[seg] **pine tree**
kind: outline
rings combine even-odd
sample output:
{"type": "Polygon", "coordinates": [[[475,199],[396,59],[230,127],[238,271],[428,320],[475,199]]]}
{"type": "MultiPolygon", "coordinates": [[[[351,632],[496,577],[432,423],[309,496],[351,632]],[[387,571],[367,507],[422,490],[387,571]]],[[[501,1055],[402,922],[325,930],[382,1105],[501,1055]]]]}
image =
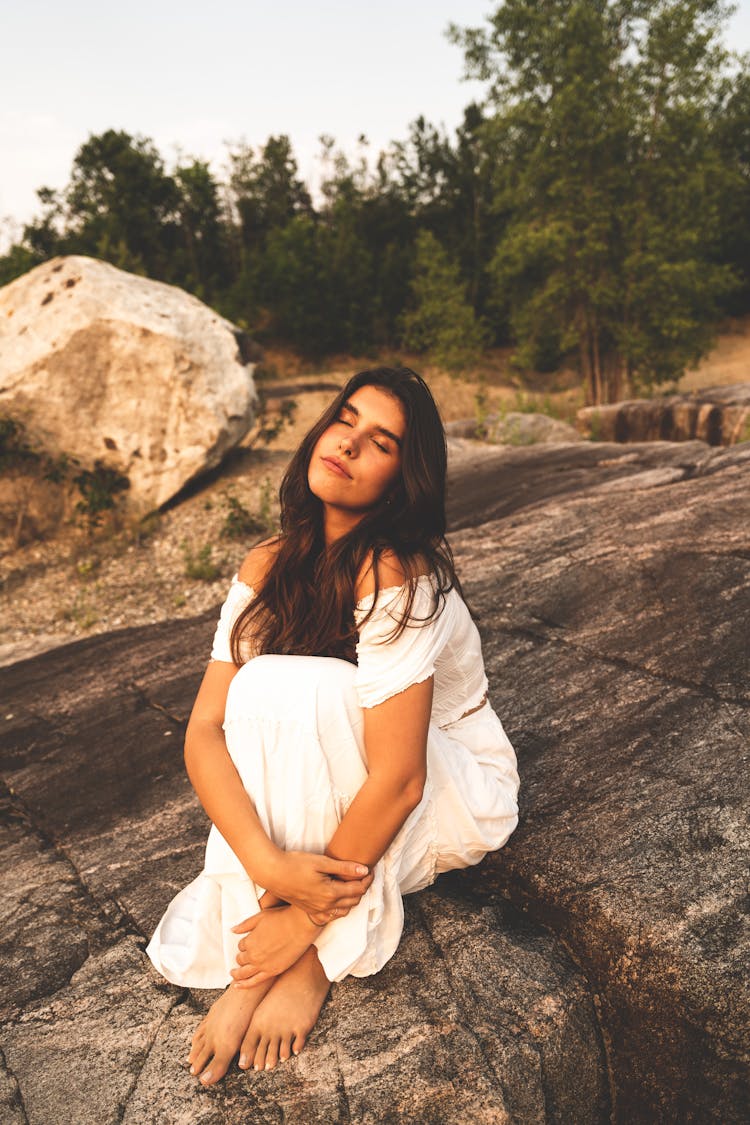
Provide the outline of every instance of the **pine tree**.
{"type": "Polygon", "coordinates": [[[411,284],[412,307],[406,310],[402,319],[403,345],[418,352],[427,352],[435,362],[455,373],[475,362],[482,349],[487,343],[487,330],[483,323],[478,320],[466,295],[466,284],[462,278],[458,267],[431,232],[422,229],[417,236],[415,270],[411,284]]]}

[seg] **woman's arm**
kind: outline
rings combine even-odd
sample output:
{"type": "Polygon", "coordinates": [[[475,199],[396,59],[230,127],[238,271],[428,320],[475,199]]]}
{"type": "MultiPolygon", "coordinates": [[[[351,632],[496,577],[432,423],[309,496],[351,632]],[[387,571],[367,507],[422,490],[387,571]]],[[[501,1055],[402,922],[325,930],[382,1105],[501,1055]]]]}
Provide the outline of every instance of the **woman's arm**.
{"type": "Polygon", "coordinates": [[[343,913],[358,903],[373,879],[360,863],[302,852],[286,852],[273,843],[265,833],[254,806],[228,753],[222,727],[228,687],[237,671],[236,665],[216,660],[208,666],[191,714],[185,738],[185,764],[189,778],[207,814],[236,855],[249,876],[257,883],[281,899],[296,903],[302,911],[320,912],[337,909],[343,913]]]}
{"type": "MultiPolygon", "coordinates": [[[[433,691],[433,676],[364,712],[365,740],[369,775],[357,793],[326,848],[326,854],[333,857],[350,855],[371,867],[379,860],[421,798],[426,774],[426,746],[433,691]]],[[[312,912],[312,916],[292,908],[279,911],[271,910],[247,919],[233,928],[233,932],[245,935],[239,943],[236,969],[230,971],[237,988],[254,987],[293,964],[313,942],[325,924],[332,920],[328,912],[312,912]]]]}
{"type": "Polygon", "coordinates": [[[227,751],[222,725],[228,688],[238,669],[235,665],[222,661],[213,661],[207,668],[190,717],[185,737],[184,758],[188,776],[208,816],[235,853],[249,876],[263,887],[267,887],[274,878],[280,859],[280,849],[275,846],[263,830],[252,802],[227,751]]]}
{"type": "MultiPolygon", "coordinates": [[[[368,775],[325,850],[331,856],[350,855],[371,867],[379,860],[421,798],[426,776],[426,744],[432,705],[434,677],[430,676],[373,707],[364,709],[364,739],[368,765],[368,775]]],[[[404,584],[406,576],[399,560],[392,551],[383,551],[378,560],[379,588],[404,584]]],[[[363,563],[357,580],[356,597],[360,599],[375,592],[375,578],[371,553],[363,563]]],[[[416,561],[418,571],[423,574],[428,569],[423,558],[416,561]]]]}
{"type": "Polygon", "coordinates": [[[335,858],[350,856],[371,868],[380,859],[403,825],[409,814],[421,801],[426,775],[426,749],[434,682],[432,675],[425,681],[415,684],[375,707],[364,710],[364,737],[368,763],[368,777],[356,795],[326,848],[326,854],[335,858]]]}

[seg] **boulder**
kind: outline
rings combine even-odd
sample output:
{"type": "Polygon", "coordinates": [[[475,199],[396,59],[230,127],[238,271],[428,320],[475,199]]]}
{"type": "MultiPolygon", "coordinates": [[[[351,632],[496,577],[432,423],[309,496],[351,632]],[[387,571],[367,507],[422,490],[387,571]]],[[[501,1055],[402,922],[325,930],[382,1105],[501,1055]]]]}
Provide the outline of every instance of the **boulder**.
{"type": "Polygon", "coordinates": [[[715,450],[703,443],[498,448],[451,441],[451,538],[469,603],[479,617],[492,699],[517,750],[522,783],[520,824],[507,845],[476,868],[440,877],[434,887],[406,900],[407,927],[398,952],[378,976],[336,985],[304,1053],[270,1075],[233,1073],[216,1088],[204,1090],[184,1070],[191,1031],[215,995],[168,986],[151,968],[141,950],[169,898],[199,870],[208,825],[184,775],[180,742],[215,624],[216,610],[195,619],[99,635],[0,670],[0,760],[6,788],[6,879],[0,905],[3,923],[2,1106],[8,1121],[415,1122],[744,1122],[750,1091],[747,915],[750,560],[750,444],[715,450]]]}
{"type": "Polygon", "coordinates": [[[24,423],[31,446],[55,455],[71,454],[90,470],[98,461],[129,478],[129,503],[140,512],[164,504],[191,479],[219,464],[225,453],[240,441],[253,423],[256,396],[249,359],[258,357],[249,340],[237,328],[192,296],[175,287],[124,272],[107,263],[82,256],[52,258],[0,290],[0,414],[24,423]]]}
{"type": "Polygon", "coordinates": [[[481,425],[476,419],[464,419],[446,423],[446,433],[451,437],[480,439],[492,444],[525,445],[543,443],[553,443],[584,440],[576,428],[563,421],[541,413],[511,411],[501,414],[489,414],[481,425]]]}
{"type": "Polygon", "coordinates": [[[576,424],[583,436],[601,441],[638,442],[658,440],[677,441],[700,439],[711,445],[730,445],[750,440],[750,382],[709,388],[687,394],[676,394],[582,408],[578,411],[576,424]]]}

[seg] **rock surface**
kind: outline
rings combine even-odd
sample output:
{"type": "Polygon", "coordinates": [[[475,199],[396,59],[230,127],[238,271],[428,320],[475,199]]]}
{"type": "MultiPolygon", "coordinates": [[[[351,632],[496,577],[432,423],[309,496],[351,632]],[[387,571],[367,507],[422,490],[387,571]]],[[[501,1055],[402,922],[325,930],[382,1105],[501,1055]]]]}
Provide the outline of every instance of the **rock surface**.
{"type": "Polygon", "coordinates": [[[507,411],[501,414],[489,414],[480,427],[478,420],[469,418],[451,422],[446,425],[446,432],[451,436],[459,438],[479,438],[490,444],[525,445],[543,443],[556,443],[583,440],[582,435],[572,426],[560,419],[554,418],[542,413],[530,412],[507,411]]]}
{"type": "Polygon", "coordinates": [[[8,881],[0,902],[3,924],[3,1117],[10,1121],[153,1122],[563,1122],[744,1121],[748,1094],[747,922],[750,548],[750,444],[719,451],[698,442],[631,447],[579,444],[513,449],[451,443],[452,540],[469,601],[479,615],[492,698],[517,751],[522,780],[520,825],[505,848],[470,871],[443,876],[432,889],[407,899],[407,927],[400,949],[379,976],[338,984],[301,1058],[266,1076],[231,1075],[219,1088],[200,1090],[182,1064],[194,1024],[215,994],[177,989],[160,980],[140,951],[167,901],[200,867],[207,824],[184,775],[179,744],[217,615],[102,635],[0,670],[2,772],[7,788],[8,881]]]}
{"type": "Polygon", "coordinates": [[[580,409],[577,413],[577,425],[583,435],[601,441],[638,442],[658,440],[683,441],[697,438],[711,445],[729,445],[750,441],[750,382],[706,388],[686,394],[677,394],[646,399],[639,399],[580,409]]]}
{"type": "Polygon", "coordinates": [[[215,466],[252,426],[256,396],[252,377],[254,350],[245,335],[194,297],[173,286],[129,274],[105,262],[81,256],[54,258],[0,289],[0,413],[24,422],[33,446],[56,455],[64,453],[77,457],[87,469],[98,460],[130,478],[129,502],[139,510],[155,508],[174,496],[187,481],[215,466]]]}

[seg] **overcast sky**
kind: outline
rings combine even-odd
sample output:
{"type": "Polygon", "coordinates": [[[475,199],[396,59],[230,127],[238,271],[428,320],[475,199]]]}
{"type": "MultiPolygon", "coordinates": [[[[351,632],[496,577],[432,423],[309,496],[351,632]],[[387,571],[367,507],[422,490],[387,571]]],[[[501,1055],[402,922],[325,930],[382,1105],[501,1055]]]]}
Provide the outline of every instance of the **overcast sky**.
{"type": "MultiPolygon", "coordinates": [[[[243,141],[257,147],[273,134],[289,134],[303,178],[314,187],[319,173],[320,134],[334,135],[339,147],[354,155],[359,134],[365,133],[374,156],[392,140],[405,138],[410,122],[420,115],[452,132],[461,121],[463,108],[484,89],[479,83],[462,81],[463,53],[445,38],[446,25],[479,26],[496,6],[491,0],[284,0],[274,3],[263,0],[132,0],[117,4],[99,0],[0,0],[0,252],[38,210],[36,188],[66,185],[75,152],[90,134],[113,128],[152,138],[170,169],[179,152],[209,160],[217,175],[223,172],[227,142],[243,141]]],[[[750,0],[743,0],[730,25],[729,46],[750,51],[750,0]]]]}

